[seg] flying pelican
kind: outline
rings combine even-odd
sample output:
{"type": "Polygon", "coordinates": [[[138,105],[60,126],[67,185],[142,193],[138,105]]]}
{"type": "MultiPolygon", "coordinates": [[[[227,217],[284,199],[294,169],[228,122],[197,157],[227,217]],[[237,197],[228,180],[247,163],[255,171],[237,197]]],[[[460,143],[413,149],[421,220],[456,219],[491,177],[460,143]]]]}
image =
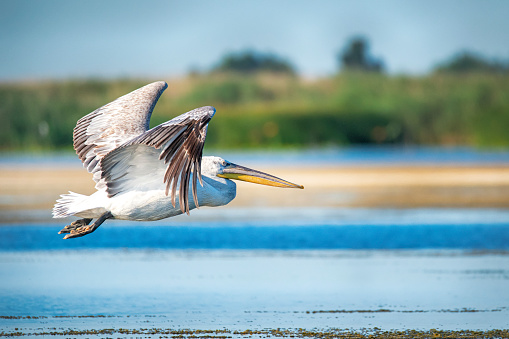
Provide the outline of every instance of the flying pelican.
{"type": "Polygon", "coordinates": [[[202,157],[208,124],[216,112],[215,107],[207,106],[195,109],[149,130],[149,121],[156,102],[167,87],[166,81],[159,81],[147,85],[117,99],[80,119],[73,131],[73,146],[87,171],[93,174],[96,192],[89,196],[71,192],[61,195],[53,209],[53,218],[76,216],[81,218],[64,227],[58,234],[67,233],[64,239],[80,237],[93,232],[107,219],[146,221],[158,220],[182,214],[200,206],[224,206],[236,197],[236,185],[231,179],[284,188],[304,188],[298,185],[265,173],[234,164],[219,157],[208,156],[202,157]],[[191,188],[193,199],[188,199],[191,188]]]}

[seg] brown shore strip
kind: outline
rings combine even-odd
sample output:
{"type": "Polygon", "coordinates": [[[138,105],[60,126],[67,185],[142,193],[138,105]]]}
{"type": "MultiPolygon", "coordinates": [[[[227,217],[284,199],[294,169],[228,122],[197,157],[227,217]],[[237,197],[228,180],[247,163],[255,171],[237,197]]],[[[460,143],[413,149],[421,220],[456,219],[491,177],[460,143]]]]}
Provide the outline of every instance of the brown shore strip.
{"type": "MultiPolygon", "coordinates": [[[[228,206],[235,207],[255,206],[260,207],[268,206],[273,207],[283,206],[290,207],[375,207],[379,208],[456,207],[509,208],[509,166],[481,166],[475,167],[453,166],[393,166],[365,167],[346,167],[264,168],[260,169],[285,179],[305,186],[304,190],[281,189],[238,182],[237,198],[228,206]]],[[[0,222],[9,221],[9,213],[13,211],[38,210],[50,210],[60,194],[70,191],[86,194],[94,193],[94,183],[89,173],[80,168],[40,168],[36,169],[20,168],[0,168],[0,222]]]]}

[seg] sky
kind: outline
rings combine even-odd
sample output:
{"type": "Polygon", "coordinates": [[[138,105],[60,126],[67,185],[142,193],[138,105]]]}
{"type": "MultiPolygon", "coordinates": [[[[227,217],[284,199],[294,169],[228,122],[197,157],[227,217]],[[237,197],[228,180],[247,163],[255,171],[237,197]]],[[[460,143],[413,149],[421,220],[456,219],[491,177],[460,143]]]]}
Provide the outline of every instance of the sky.
{"type": "Polygon", "coordinates": [[[474,0],[422,1],[406,0],[366,1],[316,0],[312,1],[286,0],[218,0],[214,1],[104,0],[73,1],[69,0],[0,0],[0,81],[76,78],[152,77],[162,79],[181,76],[192,70],[206,71],[218,63],[224,54],[248,49],[276,54],[290,61],[301,75],[312,77],[328,76],[338,70],[337,55],[353,36],[365,36],[370,44],[370,54],[383,60],[390,74],[424,74],[440,63],[465,50],[481,53],[487,57],[502,60],[509,60],[509,0],[474,0]]]}

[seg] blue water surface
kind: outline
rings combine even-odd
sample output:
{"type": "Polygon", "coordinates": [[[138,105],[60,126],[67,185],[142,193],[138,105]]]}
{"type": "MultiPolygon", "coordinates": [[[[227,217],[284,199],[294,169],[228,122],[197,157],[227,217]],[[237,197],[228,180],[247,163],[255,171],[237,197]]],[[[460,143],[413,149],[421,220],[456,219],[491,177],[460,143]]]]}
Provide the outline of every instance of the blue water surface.
{"type": "Polygon", "coordinates": [[[509,224],[464,224],[460,225],[450,224],[400,225],[329,225],[289,226],[282,224],[262,226],[251,224],[226,223],[222,222],[215,224],[198,224],[187,226],[142,226],[113,225],[103,226],[93,233],[81,238],[62,240],[63,235],[57,235],[60,226],[46,226],[28,225],[0,227],[0,250],[9,251],[86,249],[120,249],[124,248],[137,249],[209,249],[256,250],[260,249],[281,250],[322,250],[345,249],[450,249],[473,250],[509,250],[509,224]]]}
{"type": "MultiPolygon", "coordinates": [[[[509,149],[477,149],[469,147],[433,147],[411,146],[352,146],[343,148],[339,147],[297,150],[286,149],[282,150],[224,151],[205,148],[204,155],[213,155],[220,156],[235,163],[250,165],[293,166],[297,165],[301,167],[321,165],[347,166],[370,165],[392,165],[396,164],[409,166],[414,165],[473,165],[477,166],[488,165],[509,165],[509,149]]],[[[37,166],[44,167],[59,166],[82,167],[81,162],[73,152],[37,153],[19,153],[1,152],[0,157],[0,166],[4,167],[37,166]]]]}

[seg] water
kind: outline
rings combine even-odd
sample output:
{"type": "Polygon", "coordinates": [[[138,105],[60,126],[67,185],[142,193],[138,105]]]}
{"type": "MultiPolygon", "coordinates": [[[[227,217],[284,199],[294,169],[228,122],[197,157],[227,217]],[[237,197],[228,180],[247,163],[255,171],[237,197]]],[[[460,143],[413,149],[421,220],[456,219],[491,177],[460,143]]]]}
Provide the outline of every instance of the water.
{"type": "Polygon", "coordinates": [[[507,328],[509,316],[509,211],[493,209],[317,209],[306,212],[286,208],[275,218],[273,210],[253,208],[224,212],[222,222],[216,209],[204,209],[200,215],[184,226],[179,218],[153,223],[129,223],[112,220],[87,237],[63,241],[57,233],[61,224],[0,226],[0,312],[2,328],[14,333],[16,328],[27,334],[41,333],[52,328],[86,331],[91,329],[156,328],[216,330],[221,329],[236,330],[282,328],[330,329],[335,328],[359,330],[366,328],[399,329],[485,330],[507,328]]]}
{"type": "Polygon", "coordinates": [[[102,250],[5,252],[0,255],[0,268],[4,274],[0,283],[0,314],[12,316],[37,316],[41,319],[0,319],[3,329],[22,329],[24,333],[32,333],[36,328],[83,329],[126,328],[217,329],[244,330],[249,329],[284,328],[328,329],[335,328],[360,330],[366,328],[428,330],[434,328],[449,330],[470,329],[483,330],[507,328],[509,316],[507,289],[509,277],[509,256],[501,253],[484,253],[408,251],[280,251],[130,250],[102,250]]]}
{"type": "Polygon", "coordinates": [[[220,156],[242,163],[268,163],[279,166],[284,165],[312,166],[321,165],[349,166],[370,165],[445,165],[449,164],[460,165],[491,165],[509,164],[509,150],[483,150],[466,147],[432,147],[410,146],[405,147],[371,146],[359,146],[355,147],[307,150],[260,152],[224,153],[220,156]]]}
{"type": "Polygon", "coordinates": [[[344,250],[348,249],[363,250],[394,250],[398,249],[415,250],[430,249],[443,250],[447,249],[466,250],[509,250],[509,211],[501,209],[431,208],[399,209],[365,208],[333,208],[317,207],[304,209],[300,208],[232,208],[202,208],[191,216],[184,215],[155,222],[131,222],[116,220],[108,220],[95,232],[85,237],[62,241],[63,235],[56,234],[68,220],[56,220],[49,224],[33,224],[5,225],[0,228],[0,251],[17,251],[116,249],[211,250],[344,250]]]}
{"type": "MultiPolygon", "coordinates": [[[[144,337],[160,337],[154,329],[225,330],[227,336],[238,338],[232,331],[303,328],[330,331],[336,328],[361,332],[366,329],[399,330],[488,330],[509,328],[509,211],[502,209],[470,208],[330,208],[312,206],[308,208],[268,207],[203,209],[189,217],[182,216],[151,223],[108,221],[95,232],[83,238],[64,240],[57,233],[65,222],[0,225],[0,332],[49,337],[49,332],[55,332],[58,337],[74,337],[87,331],[111,329],[110,334],[93,334],[100,337],[123,336],[120,329],[152,331],[157,334],[144,333],[144,337]]],[[[505,165],[509,163],[508,152],[481,152],[469,149],[357,149],[298,153],[246,155],[231,153],[221,155],[233,161],[252,166],[256,161],[289,166],[324,165],[418,164],[505,165]]],[[[0,167],[51,166],[55,161],[61,166],[81,166],[72,155],[50,159],[0,157],[0,167]]]]}
{"type": "MultiPolygon", "coordinates": [[[[341,166],[378,165],[445,165],[450,164],[467,166],[472,165],[480,166],[487,165],[509,165],[509,151],[504,149],[496,150],[485,150],[466,147],[423,147],[419,146],[395,147],[382,146],[378,147],[367,146],[355,147],[300,150],[266,151],[241,151],[243,152],[209,150],[205,148],[204,155],[217,155],[236,163],[255,166],[260,164],[274,166],[305,166],[328,165],[341,166]]],[[[73,152],[67,153],[36,153],[30,154],[8,153],[0,153],[0,167],[19,167],[36,165],[43,167],[60,166],[81,167],[81,163],[73,152]]]]}
{"type": "Polygon", "coordinates": [[[0,228],[0,249],[10,251],[104,249],[141,249],[216,250],[220,249],[237,250],[326,250],[349,249],[363,250],[426,249],[493,250],[509,250],[509,222],[497,225],[486,223],[457,225],[451,224],[417,225],[314,225],[292,226],[277,224],[262,226],[252,223],[227,222],[165,227],[136,226],[118,223],[113,221],[101,227],[93,234],[82,238],[64,241],[56,234],[62,227],[53,225],[45,227],[30,225],[5,226],[0,228]]]}

